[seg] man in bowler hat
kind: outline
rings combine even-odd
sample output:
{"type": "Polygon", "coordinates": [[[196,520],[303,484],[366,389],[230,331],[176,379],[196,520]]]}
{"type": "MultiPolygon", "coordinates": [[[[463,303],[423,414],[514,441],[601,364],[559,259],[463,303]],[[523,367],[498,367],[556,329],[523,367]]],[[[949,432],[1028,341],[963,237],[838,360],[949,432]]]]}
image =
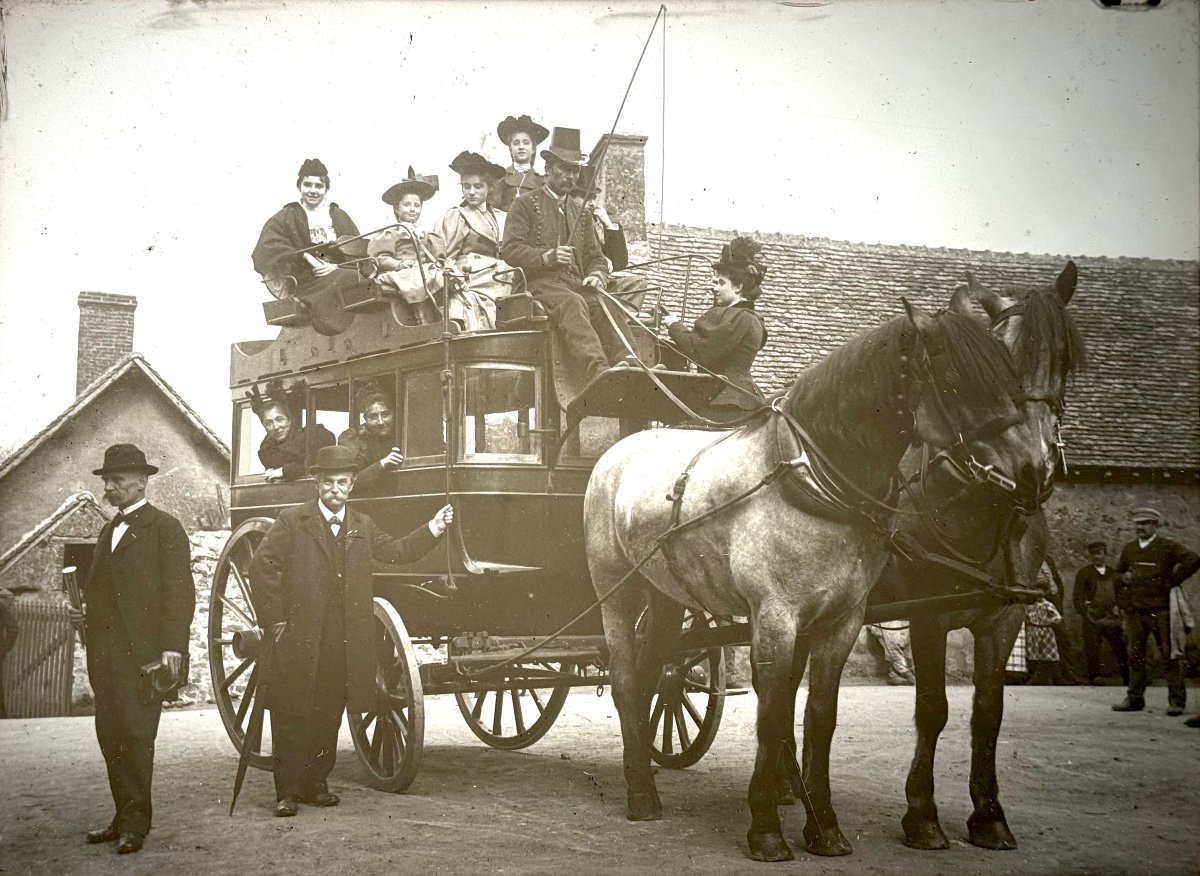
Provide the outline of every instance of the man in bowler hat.
{"type": "Polygon", "coordinates": [[[317,477],[315,500],[283,510],[268,531],[251,562],[250,576],[260,623],[276,641],[266,702],[271,714],[277,816],[296,816],[299,803],[325,807],[337,805],[341,800],[328,789],[327,778],[334,765],[342,713],[346,708],[365,713],[375,702],[376,664],[373,610],[372,560],[393,563],[412,562],[432,550],[453,519],[453,507],[444,505],[430,521],[400,540],[385,533],[365,514],[347,506],[359,463],[354,449],[343,446],[321,447],[310,470],[317,477]]]}
{"type": "Polygon", "coordinates": [[[1171,659],[1170,635],[1171,593],[1200,568],[1200,556],[1177,542],[1158,534],[1163,515],[1155,509],[1143,507],[1132,511],[1136,537],[1123,548],[1115,570],[1120,576],[1116,597],[1118,606],[1124,614],[1130,677],[1126,699],[1111,708],[1120,712],[1142,711],[1145,704],[1144,695],[1148,682],[1146,656],[1148,639],[1153,635],[1166,662],[1168,690],[1168,716],[1182,715],[1186,702],[1186,692],[1181,659],[1171,659]]]}
{"type": "Polygon", "coordinates": [[[173,690],[182,682],[195,599],[188,538],[179,520],[146,501],[147,478],[159,471],[134,444],[116,444],[107,449],[102,466],[93,472],[104,480],[104,500],[118,509],[116,515],[101,529],[83,588],[84,609],[68,611],[76,627],[86,626],[88,672],[95,699],[97,738],[106,763],[115,812],[108,826],[88,832],[87,841],[94,844],[115,841],[118,854],[138,853],[151,826],[151,791],[154,751],[163,697],[148,687],[141,668],[160,663],[161,688],[173,690]]]}

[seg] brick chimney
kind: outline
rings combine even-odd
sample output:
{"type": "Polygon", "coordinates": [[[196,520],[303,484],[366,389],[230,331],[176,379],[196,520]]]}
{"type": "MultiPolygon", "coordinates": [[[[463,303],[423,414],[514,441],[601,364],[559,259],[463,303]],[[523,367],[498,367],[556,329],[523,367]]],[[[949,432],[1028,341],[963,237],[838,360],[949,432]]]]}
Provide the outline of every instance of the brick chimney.
{"type": "Polygon", "coordinates": [[[645,152],[646,136],[627,134],[604,134],[591,153],[592,157],[605,154],[597,182],[602,192],[602,203],[614,221],[620,224],[629,242],[646,242],[645,191],[645,152]]]}
{"type": "Polygon", "coordinates": [[[133,352],[134,317],[137,304],[137,297],[84,291],[78,295],[79,323],[77,354],[77,396],[104,372],[133,352]]]}

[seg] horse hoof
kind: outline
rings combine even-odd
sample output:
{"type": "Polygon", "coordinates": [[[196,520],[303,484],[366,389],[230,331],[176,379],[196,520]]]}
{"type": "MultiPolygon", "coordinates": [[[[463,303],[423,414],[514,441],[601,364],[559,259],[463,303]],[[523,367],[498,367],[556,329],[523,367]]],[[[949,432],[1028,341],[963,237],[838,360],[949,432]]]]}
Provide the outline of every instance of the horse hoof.
{"type": "Polygon", "coordinates": [[[794,859],[794,853],[781,834],[758,834],[748,833],[747,838],[749,845],[751,859],[763,862],[780,862],[794,859]]]}
{"type": "Polygon", "coordinates": [[[852,846],[838,828],[835,827],[831,830],[824,830],[811,834],[806,829],[805,834],[807,851],[812,854],[829,857],[848,855],[852,853],[852,846]]]}
{"type": "Polygon", "coordinates": [[[903,823],[905,836],[904,843],[908,847],[919,850],[944,850],[950,847],[949,841],[937,821],[933,820],[916,823],[903,823]]]}
{"type": "Polygon", "coordinates": [[[1017,842],[1005,821],[1001,819],[976,822],[968,821],[969,839],[973,845],[990,850],[1013,850],[1017,848],[1017,842]]]}
{"type": "Polygon", "coordinates": [[[648,792],[629,792],[627,799],[627,819],[631,821],[649,821],[660,820],[662,816],[662,808],[660,799],[656,791],[648,792]]]}

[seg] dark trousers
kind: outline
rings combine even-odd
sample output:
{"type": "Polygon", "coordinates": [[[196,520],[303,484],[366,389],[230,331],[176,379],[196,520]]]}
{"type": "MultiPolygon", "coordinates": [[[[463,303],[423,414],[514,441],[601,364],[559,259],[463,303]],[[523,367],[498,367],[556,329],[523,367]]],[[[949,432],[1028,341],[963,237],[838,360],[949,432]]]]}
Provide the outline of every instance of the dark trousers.
{"type": "Polygon", "coordinates": [[[1155,638],[1160,652],[1166,662],[1166,678],[1168,686],[1168,702],[1170,706],[1183,708],[1186,704],[1186,691],[1183,674],[1182,661],[1178,659],[1170,660],[1170,638],[1169,609],[1163,609],[1156,612],[1132,612],[1126,614],[1124,625],[1128,651],[1129,675],[1128,695],[1130,700],[1136,702],[1144,702],[1144,693],[1149,681],[1146,658],[1148,641],[1151,636],[1155,638]]]}
{"type": "Polygon", "coordinates": [[[155,742],[161,713],[161,700],[143,703],[139,697],[140,673],[132,657],[121,653],[106,653],[99,644],[89,641],[88,658],[89,676],[95,699],[97,739],[106,763],[115,812],[112,823],[119,831],[143,835],[149,833],[152,817],[151,791],[155,742]]]}
{"type": "Polygon", "coordinates": [[[562,275],[543,275],[529,279],[530,292],[546,311],[549,320],[582,384],[586,384],[606,370],[610,362],[621,359],[621,342],[603,310],[604,306],[600,294],[573,277],[562,275]]]}
{"type": "Polygon", "coordinates": [[[277,799],[308,797],[327,788],[327,779],[335,764],[340,726],[347,699],[347,668],[341,606],[327,610],[319,651],[312,706],[308,712],[292,712],[272,709],[271,719],[274,765],[273,772],[277,799]]]}
{"type": "Polygon", "coordinates": [[[1085,619],[1082,628],[1083,645],[1088,677],[1097,678],[1101,676],[1100,665],[1101,649],[1104,642],[1108,643],[1109,647],[1117,661],[1122,680],[1127,686],[1129,682],[1129,668],[1124,633],[1120,625],[1098,625],[1090,622],[1085,619]]]}

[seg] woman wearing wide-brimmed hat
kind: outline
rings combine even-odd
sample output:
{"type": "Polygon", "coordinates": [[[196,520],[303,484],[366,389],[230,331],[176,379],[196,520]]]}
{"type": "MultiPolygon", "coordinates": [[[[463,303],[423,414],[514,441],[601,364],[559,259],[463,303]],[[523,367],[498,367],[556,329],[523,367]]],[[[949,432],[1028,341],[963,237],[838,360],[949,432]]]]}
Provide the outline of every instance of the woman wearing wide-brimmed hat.
{"type": "Polygon", "coordinates": [[[288,203],[265,223],[252,254],[254,268],[278,297],[286,297],[290,294],[308,297],[329,289],[358,282],[358,272],[336,267],[347,258],[336,246],[338,239],[357,236],[359,232],[353,220],[335,203],[326,200],[330,184],[329,171],[319,159],[306,159],[298,171],[296,186],[300,193],[300,201],[288,203]]]}
{"type": "Polygon", "coordinates": [[[463,151],[451,163],[449,167],[459,175],[463,201],[445,213],[436,230],[429,235],[429,248],[434,255],[452,264],[467,275],[467,288],[450,299],[450,317],[468,331],[495,327],[495,299],[511,292],[511,282],[495,279],[495,273],[509,271],[509,266],[500,259],[500,244],[503,233],[505,214],[487,203],[489,189],[504,175],[504,169],[475,152],[463,151]]]}
{"type": "Polygon", "coordinates": [[[512,161],[505,174],[489,191],[489,203],[497,209],[507,212],[516,197],[541,187],[544,183],[544,176],[536,172],[533,167],[537,146],[549,137],[549,131],[526,114],[518,117],[509,116],[499,123],[496,133],[509,151],[512,161]]]}
{"type": "Polygon", "coordinates": [[[407,316],[404,320],[416,323],[432,323],[440,318],[433,298],[442,288],[442,277],[435,258],[428,248],[425,232],[416,226],[425,202],[438,191],[438,177],[418,175],[410,165],[406,178],[388,188],[382,195],[382,200],[393,208],[393,213],[400,227],[387,228],[372,238],[368,245],[368,256],[374,259],[378,267],[377,282],[396,292],[402,300],[407,316]]]}
{"type": "Polygon", "coordinates": [[[763,395],[752,379],[751,370],[757,352],[766,344],[767,330],[755,307],[766,271],[760,259],[761,245],[749,237],[739,236],[723,247],[720,259],[712,265],[712,288],[714,305],[697,319],[690,329],[675,314],[666,314],[664,320],[672,340],[690,358],[705,368],[724,377],[729,383],[711,401],[706,409],[698,412],[709,419],[721,421],[734,420],[763,405],[763,395]]]}

